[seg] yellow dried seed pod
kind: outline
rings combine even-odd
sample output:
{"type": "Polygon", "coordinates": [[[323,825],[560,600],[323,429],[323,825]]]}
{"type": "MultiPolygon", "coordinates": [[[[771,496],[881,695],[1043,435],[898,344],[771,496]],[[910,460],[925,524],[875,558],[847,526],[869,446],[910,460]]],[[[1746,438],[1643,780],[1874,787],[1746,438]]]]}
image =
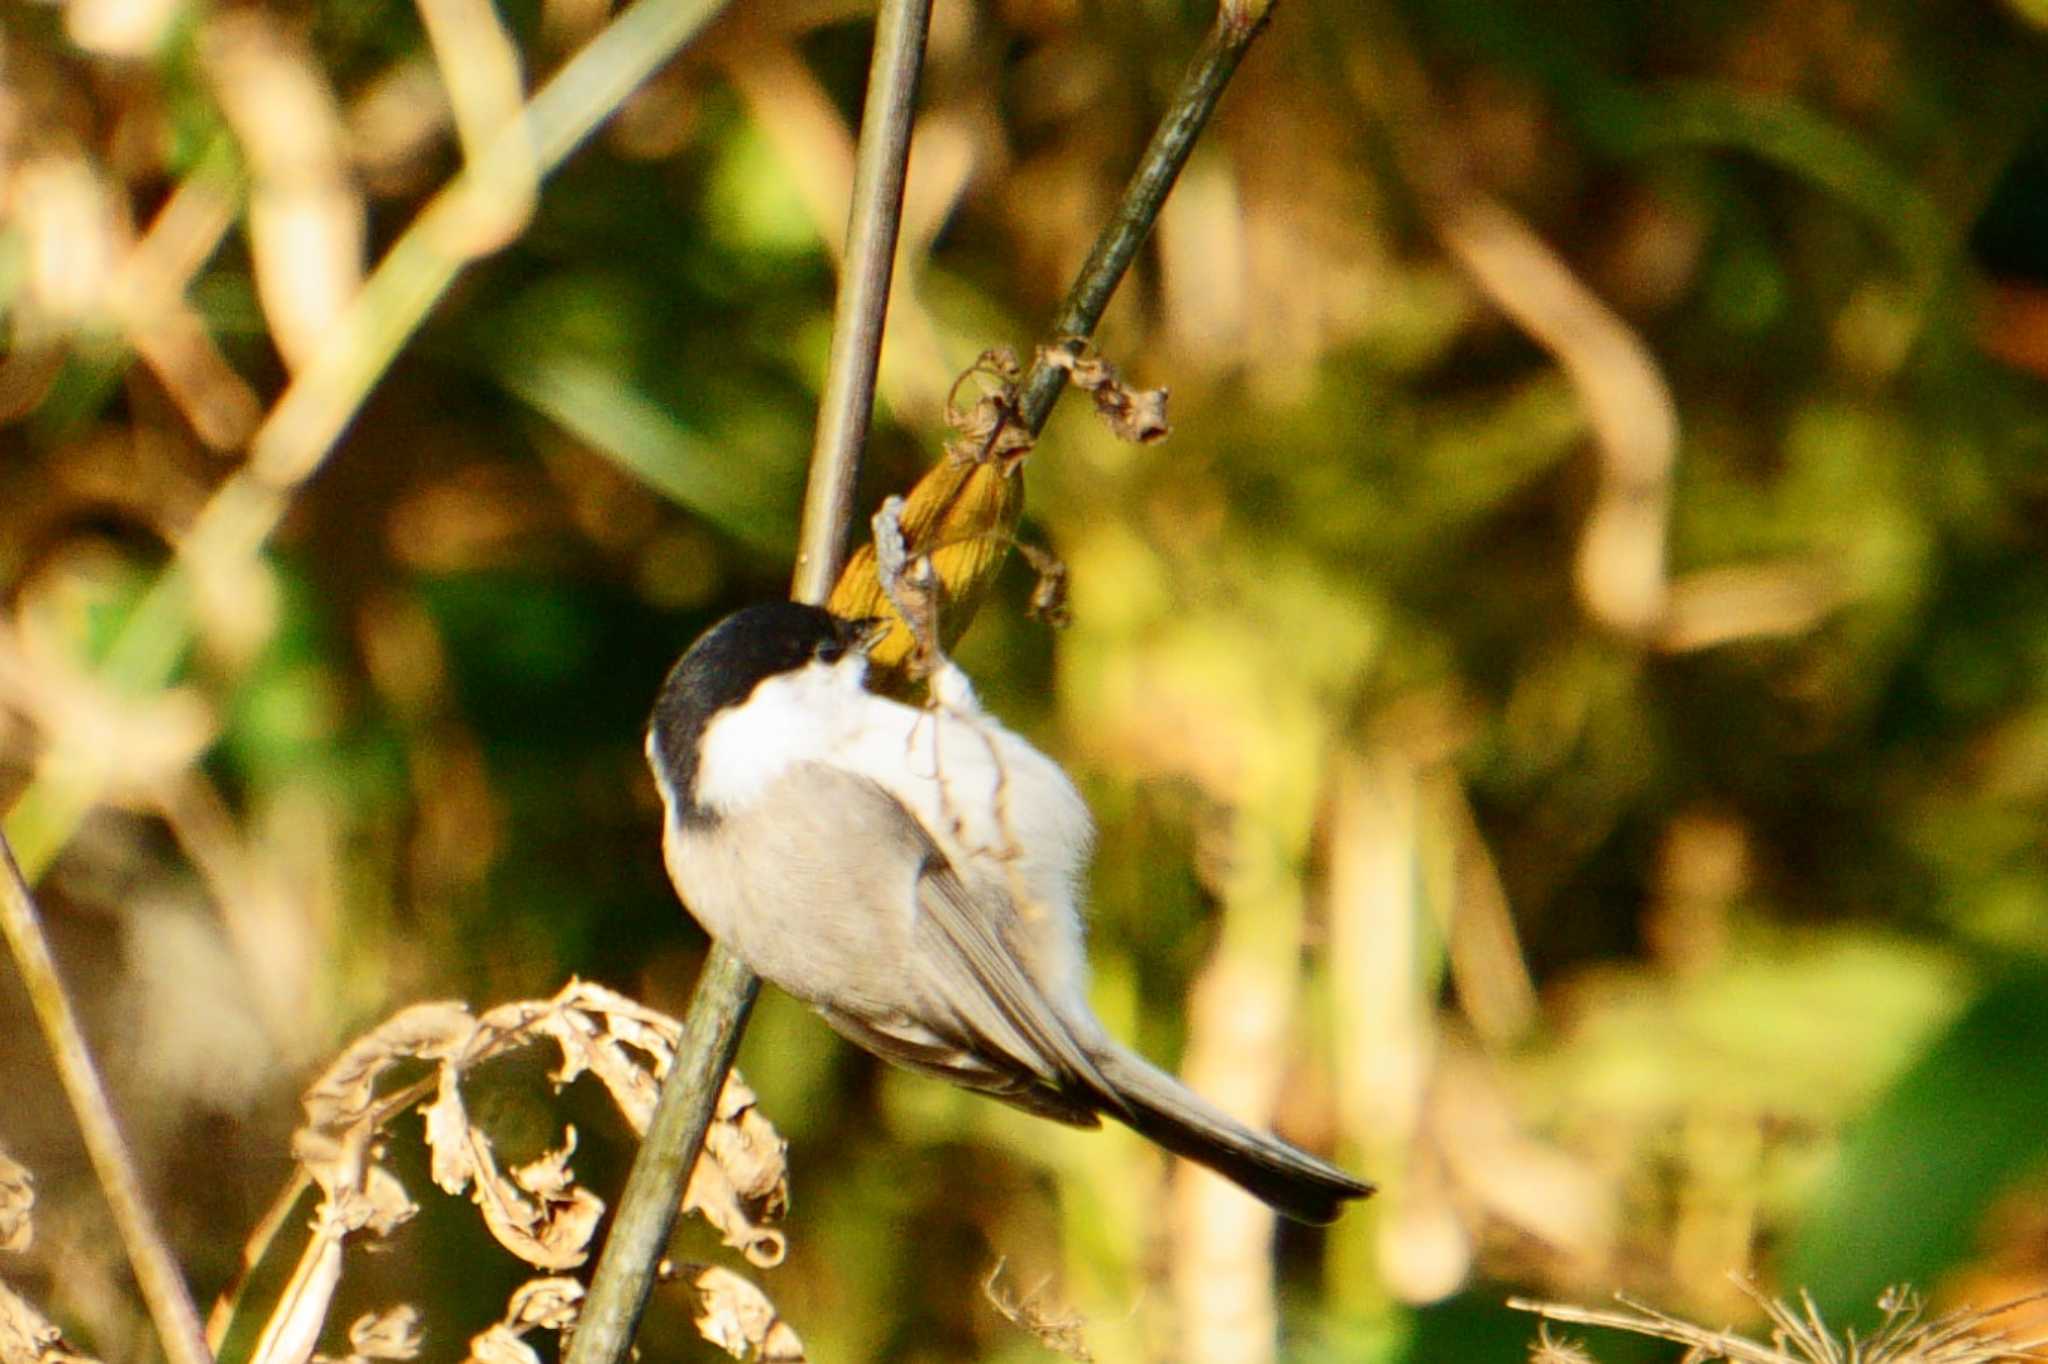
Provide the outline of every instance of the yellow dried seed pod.
{"type": "MultiPolygon", "coordinates": [[[[907,496],[899,519],[908,557],[928,556],[939,585],[936,615],[941,648],[950,651],[971,622],[1011,547],[1023,506],[1022,459],[1000,457],[973,459],[950,454],[928,471],[907,496]]],[[[889,620],[892,628],[870,652],[870,686],[883,693],[908,694],[912,689],[915,639],[880,583],[874,544],[866,543],[852,554],[827,603],[832,612],[846,618],[876,617],[889,620]]]]}

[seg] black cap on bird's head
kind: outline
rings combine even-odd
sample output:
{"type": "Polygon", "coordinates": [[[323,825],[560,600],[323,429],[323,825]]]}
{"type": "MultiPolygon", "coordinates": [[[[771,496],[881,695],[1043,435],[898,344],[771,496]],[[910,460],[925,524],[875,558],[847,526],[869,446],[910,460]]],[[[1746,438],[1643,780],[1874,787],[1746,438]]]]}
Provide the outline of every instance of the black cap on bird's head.
{"type": "Polygon", "coordinates": [[[691,796],[703,733],[718,712],[744,703],[763,680],[820,662],[834,664],[850,653],[864,654],[885,633],[887,623],[874,619],[847,620],[818,607],[791,601],[773,601],[744,607],[720,620],[691,644],[667,675],[650,715],[647,750],[658,777],[679,802],[684,819],[702,817],[691,796]]]}

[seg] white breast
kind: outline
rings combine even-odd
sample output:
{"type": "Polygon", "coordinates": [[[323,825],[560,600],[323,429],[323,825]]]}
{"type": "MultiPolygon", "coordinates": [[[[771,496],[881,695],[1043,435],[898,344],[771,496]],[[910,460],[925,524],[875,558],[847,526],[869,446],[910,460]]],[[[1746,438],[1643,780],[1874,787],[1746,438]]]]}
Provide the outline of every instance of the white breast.
{"type": "Polygon", "coordinates": [[[1059,765],[973,705],[927,711],[876,696],[862,689],[863,664],[852,656],[832,666],[821,663],[765,680],[747,701],[716,716],[704,734],[697,800],[716,811],[749,807],[771,783],[799,762],[824,762],[871,779],[903,803],[964,878],[1002,888],[1015,905],[1038,979],[1078,993],[1084,986],[1077,904],[1094,834],[1086,806],[1059,765]]]}
{"type": "Polygon", "coordinates": [[[880,783],[912,810],[942,850],[967,875],[1020,881],[1029,898],[1065,909],[1074,899],[1092,842],[1093,828],[1084,804],[1059,766],[987,715],[915,709],[884,700],[841,752],[840,763],[880,783]]]}

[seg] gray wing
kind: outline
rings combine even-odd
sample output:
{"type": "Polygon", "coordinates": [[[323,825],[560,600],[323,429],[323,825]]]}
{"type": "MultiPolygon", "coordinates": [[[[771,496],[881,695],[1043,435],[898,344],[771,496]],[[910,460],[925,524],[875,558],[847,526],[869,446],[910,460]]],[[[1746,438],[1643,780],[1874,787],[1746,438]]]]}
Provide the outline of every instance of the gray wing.
{"type": "Polygon", "coordinates": [[[786,876],[793,856],[813,861],[825,828],[786,831],[780,894],[805,901],[773,908],[788,923],[811,924],[823,934],[815,946],[838,957],[837,973],[860,976],[868,988],[816,988],[813,980],[781,980],[773,970],[756,969],[812,1003],[843,1035],[886,1058],[981,1089],[1040,1113],[1089,1124],[1096,1109],[1124,1112],[1122,1101],[1010,945],[1020,930],[1015,906],[999,887],[972,886],[962,877],[917,820],[892,794],[869,778],[824,765],[806,763],[782,778],[797,789],[770,792],[746,819],[774,820],[791,811],[827,812],[832,833],[859,837],[871,856],[858,859],[869,875],[798,887],[786,876]],[[907,895],[912,904],[907,934],[890,913],[907,895]]]}
{"type": "MultiPolygon", "coordinates": [[[[985,892],[975,895],[907,812],[905,817],[926,849],[918,878],[917,899],[919,915],[914,931],[922,964],[954,1014],[974,1033],[994,1041],[1057,1089],[1083,1088],[1114,1111],[1124,1112],[1123,1101],[1030,976],[1009,941],[1017,912],[1006,894],[985,892]]],[[[896,803],[876,786],[877,794],[896,803]]]]}

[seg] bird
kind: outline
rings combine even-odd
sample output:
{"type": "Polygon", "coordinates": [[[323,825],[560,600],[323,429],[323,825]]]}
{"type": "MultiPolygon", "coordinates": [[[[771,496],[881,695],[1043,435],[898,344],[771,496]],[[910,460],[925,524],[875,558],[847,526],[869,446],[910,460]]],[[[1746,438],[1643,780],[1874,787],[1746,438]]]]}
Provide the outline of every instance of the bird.
{"type": "Polygon", "coordinates": [[[715,623],[686,649],[664,679],[647,725],[646,751],[664,807],[663,860],[681,900],[703,928],[763,978],[805,1003],[846,1039],[888,1061],[995,1097],[1028,1112],[1076,1127],[1097,1127],[1105,1115],[1225,1177],[1291,1220],[1326,1224],[1375,1186],[1274,1136],[1249,1128],[1110,1037],[1090,1008],[1080,905],[1095,832],[1087,806],[1060,765],[983,709],[964,671],[940,654],[929,680],[930,706],[912,706],[866,689],[867,649],[887,631],[883,620],[842,618],[816,606],[780,600],[747,606],[715,623]]]}

